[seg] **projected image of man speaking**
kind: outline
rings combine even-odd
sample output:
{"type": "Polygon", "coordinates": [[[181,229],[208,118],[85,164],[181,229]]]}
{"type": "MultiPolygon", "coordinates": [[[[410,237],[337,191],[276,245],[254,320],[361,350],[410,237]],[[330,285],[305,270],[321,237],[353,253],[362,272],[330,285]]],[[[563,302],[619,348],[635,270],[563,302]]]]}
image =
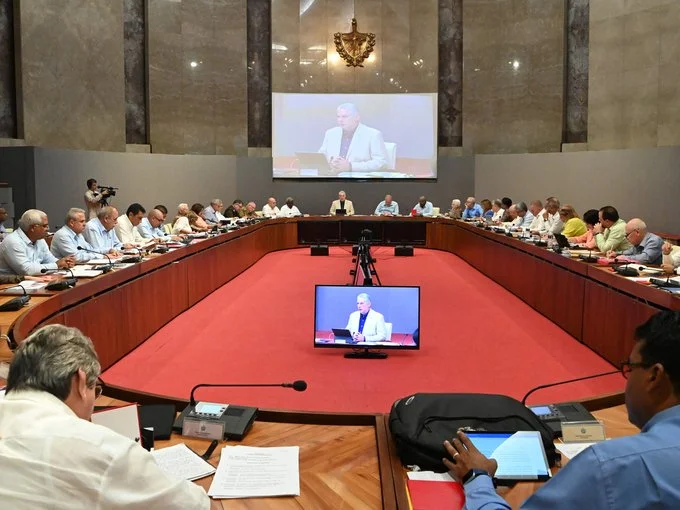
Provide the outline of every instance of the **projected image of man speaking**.
{"type": "Polygon", "coordinates": [[[355,342],[382,342],[386,341],[386,332],[384,315],[372,309],[370,297],[367,293],[362,293],[357,296],[357,311],[351,313],[346,328],[350,331],[355,342]]]}
{"type": "Polygon", "coordinates": [[[337,107],[337,126],[327,130],[321,147],[318,152],[323,153],[326,157],[332,170],[339,173],[356,171],[363,172],[388,170],[388,158],[382,133],[361,123],[360,115],[355,105],[351,103],[344,103],[337,107]]]}

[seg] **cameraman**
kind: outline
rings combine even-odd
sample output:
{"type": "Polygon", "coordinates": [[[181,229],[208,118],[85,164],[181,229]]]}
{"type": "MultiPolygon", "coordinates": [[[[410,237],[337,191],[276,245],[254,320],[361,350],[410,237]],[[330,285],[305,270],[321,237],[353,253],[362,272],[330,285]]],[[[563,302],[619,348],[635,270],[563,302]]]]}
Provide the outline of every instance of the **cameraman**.
{"type": "Polygon", "coordinates": [[[97,180],[91,178],[87,180],[87,185],[88,189],[84,196],[86,208],[88,212],[88,220],[97,217],[99,211],[103,205],[103,204],[112,194],[110,189],[104,189],[101,193],[98,189],[97,180]]]}

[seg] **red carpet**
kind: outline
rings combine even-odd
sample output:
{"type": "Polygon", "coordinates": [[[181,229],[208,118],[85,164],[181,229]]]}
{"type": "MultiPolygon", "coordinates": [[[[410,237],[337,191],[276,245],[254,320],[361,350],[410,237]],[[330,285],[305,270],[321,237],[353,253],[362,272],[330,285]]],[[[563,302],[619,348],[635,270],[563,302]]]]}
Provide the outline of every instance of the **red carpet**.
{"type": "MultiPolygon", "coordinates": [[[[310,386],[304,394],[283,388],[251,389],[199,389],[200,399],[270,408],[350,412],[387,412],[394,400],[414,392],[467,392],[500,393],[519,398],[536,385],[612,370],[612,366],[514,296],[450,253],[419,249],[413,258],[394,258],[392,248],[374,248],[376,267],[384,285],[421,285],[421,350],[392,352],[386,360],[345,360],[342,349],[313,349],[314,284],[348,284],[352,258],[347,248],[332,248],[330,257],[310,257],[308,248],[268,254],[253,267],[168,324],[102,376],[106,382],[144,391],[187,398],[191,387],[199,383],[286,382],[304,378],[310,386]]],[[[537,392],[528,402],[535,403],[570,400],[622,390],[625,384],[620,374],[537,392]]]]}

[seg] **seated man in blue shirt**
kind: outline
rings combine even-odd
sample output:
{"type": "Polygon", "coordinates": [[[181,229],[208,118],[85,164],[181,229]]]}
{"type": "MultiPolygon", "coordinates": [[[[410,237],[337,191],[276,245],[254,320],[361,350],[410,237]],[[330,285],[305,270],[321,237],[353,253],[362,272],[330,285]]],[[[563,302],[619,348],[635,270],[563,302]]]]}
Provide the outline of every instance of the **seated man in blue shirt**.
{"type": "Polygon", "coordinates": [[[397,202],[393,200],[392,196],[389,194],[387,194],[384,200],[379,203],[375,210],[374,214],[382,216],[394,216],[399,215],[399,207],[397,202]]]}
{"type": "MultiPolygon", "coordinates": [[[[574,458],[522,505],[522,509],[603,509],[680,508],[680,486],[678,475],[680,468],[680,311],[664,311],[656,314],[635,330],[636,343],[629,358],[622,366],[623,374],[627,379],[625,392],[629,421],[641,429],[640,434],[596,443],[574,458]]],[[[497,461],[487,458],[475,448],[463,432],[459,432],[458,437],[443,444],[452,458],[443,460],[453,476],[464,484],[466,509],[500,510],[512,507],[495,493],[491,478],[497,469],[497,461]]]]}
{"type": "Polygon", "coordinates": [[[625,237],[632,246],[624,251],[617,251],[611,250],[607,253],[607,257],[611,258],[615,258],[620,255],[629,261],[634,261],[643,264],[661,265],[663,257],[662,250],[664,242],[662,238],[648,231],[645,222],[638,218],[635,218],[628,221],[625,227],[625,237]]]}
{"type": "Polygon", "coordinates": [[[479,217],[483,216],[483,210],[481,206],[476,203],[475,197],[468,197],[465,203],[465,208],[462,215],[463,220],[479,217]]]}
{"type": "Polygon", "coordinates": [[[100,209],[96,217],[87,222],[86,227],[83,233],[84,237],[94,249],[96,251],[102,254],[109,254],[113,256],[118,256],[120,251],[133,248],[133,245],[121,243],[116,234],[114,228],[116,226],[119,214],[116,208],[110,206],[106,206],[100,209]]]}
{"type": "Polygon", "coordinates": [[[51,242],[50,250],[55,257],[73,256],[78,263],[84,263],[99,257],[96,253],[90,253],[95,250],[84,238],[82,234],[86,225],[85,210],[78,208],[72,208],[68,211],[64,226],[59,229],[54,235],[51,242]],[[91,251],[78,250],[79,246],[91,251]]]}
{"type": "Polygon", "coordinates": [[[152,209],[147,215],[147,217],[143,218],[139,225],[137,226],[137,230],[144,239],[156,239],[163,242],[182,239],[181,237],[168,234],[161,227],[164,221],[165,216],[162,210],[158,209],[152,209]]]}
{"type": "Polygon", "coordinates": [[[58,259],[51,253],[44,239],[48,233],[49,225],[46,213],[36,209],[29,209],[23,214],[18,222],[18,228],[6,237],[0,245],[0,273],[7,274],[40,276],[43,270],[54,270],[64,268],[72,268],[75,264],[74,256],[68,256],[58,259]]]}

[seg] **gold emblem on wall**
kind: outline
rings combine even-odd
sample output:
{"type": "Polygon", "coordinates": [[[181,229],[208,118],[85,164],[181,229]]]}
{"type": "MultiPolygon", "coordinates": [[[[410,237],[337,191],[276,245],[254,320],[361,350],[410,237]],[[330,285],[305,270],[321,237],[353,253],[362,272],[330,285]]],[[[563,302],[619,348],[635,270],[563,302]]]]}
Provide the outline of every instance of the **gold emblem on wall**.
{"type": "Polygon", "coordinates": [[[348,67],[363,67],[363,61],[368,58],[375,46],[376,38],[374,33],[362,33],[357,31],[357,22],[354,17],[352,20],[352,31],[348,33],[341,33],[339,32],[334,34],[334,40],[337,52],[347,64],[348,67]]]}

